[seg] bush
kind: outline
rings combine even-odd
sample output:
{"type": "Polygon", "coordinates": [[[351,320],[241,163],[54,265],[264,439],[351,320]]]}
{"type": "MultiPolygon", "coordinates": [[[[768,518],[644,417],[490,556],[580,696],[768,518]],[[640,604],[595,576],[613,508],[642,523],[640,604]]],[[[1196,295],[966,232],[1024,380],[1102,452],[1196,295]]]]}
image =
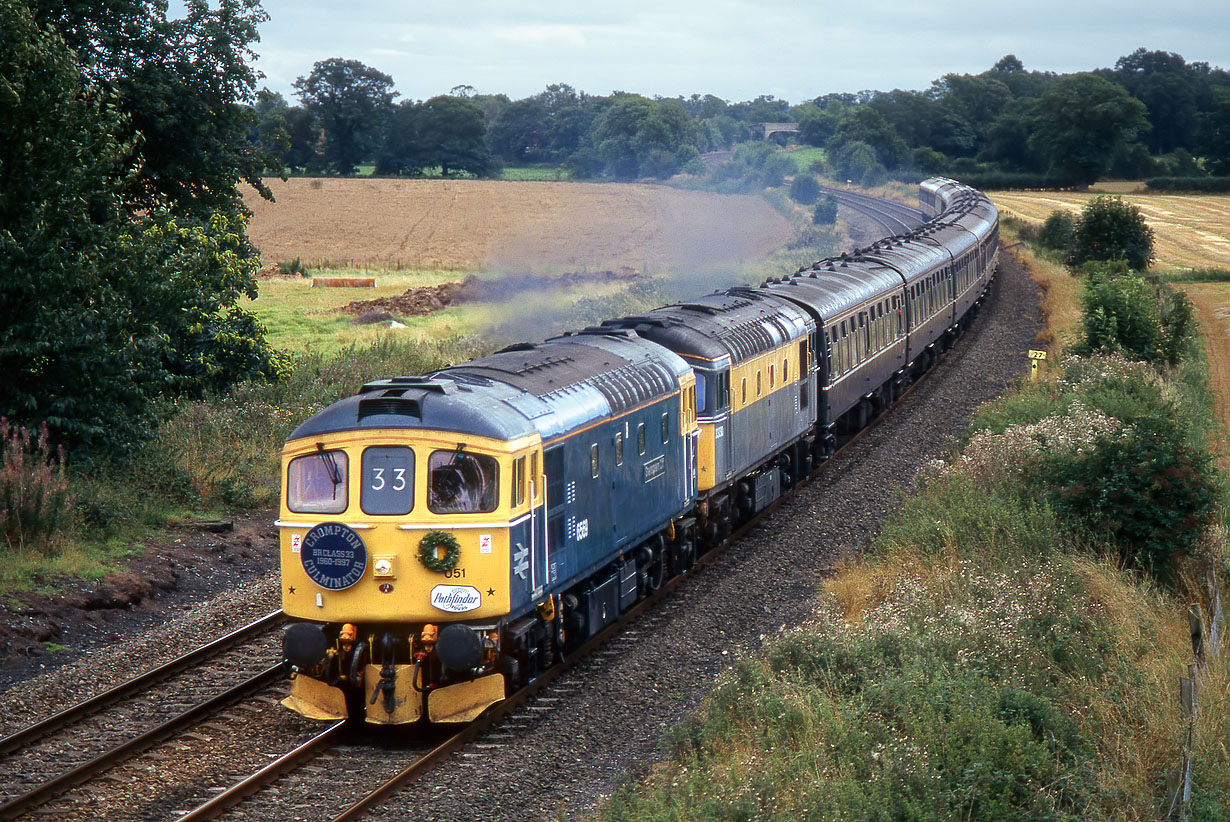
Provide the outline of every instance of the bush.
{"type": "Polygon", "coordinates": [[[278,261],[277,266],[281,274],[288,276],[297,275],[305,277],[309,275],[306,269],[302,264],[300,258],[296,257],[293,261],[278,261]]]}
{"type": "Polygon", "coordinates": [[[792,181],[789,192],[791,198],[802,204],[809,205],[815,203],[819,199],[821,192],[820,186],[815,177],[809,174],[797,173],[792,181]]]}
{"type": "Polygon", "coordinates": [[[794,173],[797,168],[793,160],[784,154],[774,153],[765,159],[761,168],[761,182],[764,188],[774,188],[782,185],[787,174],[794,173]]]}
{"type": "Polygon", "coordinates": [[[1157,177],[1151,178],[1146,181],[1148,188],[1154,191],[1211,193],[1230,193],[1230,176],[1222,176],[1220,177],[1157,177]]]}
{"type": "Polygon", "coordinates": [[[1210,457],[1189,447],[1172,431],[1141,430],[1126,438],[1101,437],[1091,448],[1067,454],[1054,455],[1038,464],[1047,488],[1047,497],[1055,511],[1077,529],[1111,540],[1125,563],[1163,577],[1168,576],[1171,560],[1176,554],[1191,551],[1215,514],[1218,496],[1210,457]]]}
{"type": "Polygon", "coordinates": [[[838,211],[838,201],[834,195],[829,194],[824,196],[817,204],[813,212],[813,223],[819,225],[830,225],[836,222],[838,211]]]}
{"type": "Polygon", "coordinates": [[[1066,253],[1070,251],[1073,243],[1073,234],[1075,226],[1075,220],[1072,214],[1066,210],[1057,210],[1052,212],[1044,222],[1037,234],[1037,242],[1043,247],[1050,250],[1066,253]]]}
{"type": "Polygon", "coordinates": [[[41,425],[37,437],[32,437],[26,427],[12,427],[6,418],[0,416],[0,531],[10,551],[44,545],[57,530],[71,502],[64,473],[64,457],[62,447],[51,450],[46,422],[41,425]]]}
{"type": "Polygon", "coordinates": [[[1070,348],[1075,354],[1087,354],[1097,350],[1120,351],[1129,358],[1149,362],[1163,362],[1173,367],[1181,360],[1195,335],[1195,326],[1190,302],[1184,294],[1174,291],[1158,282],[1151,282],[1126,270],[1126,264],[1122,262],[1111,266],[1088,263],[1082,268],[1088,275],[1082,299],[1082,340],[1070,348]]]}
{"type": "Polygon", "coordinates": [[[1111,261],[1123,258],[1133,270],[1145,270],[1154,257],[1154,235],[1139,208],[1116,197],[1102,195],[1092,200],[1083,208],[1074,228],[1072,246],[1067,259],[1068,265],[1079,266],[1088,261],[1111,261]]]}

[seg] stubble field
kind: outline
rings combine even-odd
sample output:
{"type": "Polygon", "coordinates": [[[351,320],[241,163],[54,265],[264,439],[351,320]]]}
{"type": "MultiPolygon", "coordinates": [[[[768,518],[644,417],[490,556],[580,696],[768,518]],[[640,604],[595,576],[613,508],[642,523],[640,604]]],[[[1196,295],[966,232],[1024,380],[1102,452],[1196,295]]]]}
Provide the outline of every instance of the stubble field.
{"type": "Polygon", "coordinates": [[[791,237],[791,225],[761,197],[690,191],[648,185],[456,180],[330,179],[267,180],[277,200],[271,204],[250,193],[246,199],[253,212],[249,234],[266,264],[298,258],[311,267],[343,268],[479,270],[496,268],[517,271],[689,267],[763,258],[791,237]]]}
{"type": "MultiPolygon", "coordinates": [[[[1156,235],[1157,265],[1169,268],[1230,268],[1230,196],[1120,194],[1123,200],[1139,207],[1156,235]]],[[[1002,211],[1036,221],[1042,221],[1054,211],[1064,209],[1077,213],[1096,194],[1069,192],[992,192],[988,194],[1002,211]]]]}

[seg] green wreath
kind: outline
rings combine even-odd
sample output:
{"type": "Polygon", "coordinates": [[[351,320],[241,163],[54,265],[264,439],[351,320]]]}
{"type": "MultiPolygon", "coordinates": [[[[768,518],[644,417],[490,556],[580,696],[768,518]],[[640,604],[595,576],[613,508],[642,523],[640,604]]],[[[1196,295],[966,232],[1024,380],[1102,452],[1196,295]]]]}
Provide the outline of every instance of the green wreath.
{"type": "Polygon", "coordinates": [[[456,539],[450,534],[436,529],[427,533],[420,542],[418,556],[423,565],[430,570],[442,574],[452,570],[456,565],[460,556],[460,547],[456,539]],[[444,548],[443,558],[438,555],[438,548],[444,548]]]}

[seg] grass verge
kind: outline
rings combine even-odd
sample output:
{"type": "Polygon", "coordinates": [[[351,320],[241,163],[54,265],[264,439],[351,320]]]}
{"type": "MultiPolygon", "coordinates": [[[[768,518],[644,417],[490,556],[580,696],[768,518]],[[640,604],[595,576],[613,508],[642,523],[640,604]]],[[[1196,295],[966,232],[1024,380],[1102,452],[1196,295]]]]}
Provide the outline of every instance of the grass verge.
{"type": "MultiPolygon", "coordinates": [[[[623,787],[599,813],[607,820],[759,819],[1157,819],[1167,814],[1189,727],[1174,686],[1193,658],[1187,614],[1193,603],[1208,613],[1205,573],[1230,580],[1224,523],[1215,523],[1158,578],[1126,563],[1119,531],[1082,526],[1067,513],[1064,494],[1038,466],[1075,463],[1152,425],[1180,432],[1178,448],[1205,448],[1215,425],[1199,345],[1183,366],[1161,374],[1142,364],[1105,356],[1068,359],[1050,382],[1028,385],[980,411],[964,448],[924,473],[863,557],[849,558],[836,577],[821,586],[815,620],[769,642],[758,656],[739,660],[695,715],[668,735],[663,761],[645,781],[623,787]]],[[[1230,785],[1226,653],[1201,678],[1202,708],[1192,732],[1193,819],[1226,820],[1230,785]]],[[[1067,284],[1040,268],[1048,304],[1067,284]]],[[[1128,504],[1144,513],[1153,504],[1144,493],[1128,504]]],[[[1050,319],[1061,329],[1069,322],[1066,311],[1050,319]]]]}

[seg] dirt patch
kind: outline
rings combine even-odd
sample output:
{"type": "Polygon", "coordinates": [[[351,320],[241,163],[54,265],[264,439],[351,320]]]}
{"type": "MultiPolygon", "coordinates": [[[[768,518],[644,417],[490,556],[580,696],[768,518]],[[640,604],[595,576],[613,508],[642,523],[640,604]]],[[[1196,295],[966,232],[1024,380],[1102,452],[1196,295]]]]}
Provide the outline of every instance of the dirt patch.
{"type": "Polygon", "coordinates": [[[277,532],[273,525],[274,511],[255,515],[245,515],[224,523],[199,523],[178,528],[128,561],[126,571],[111,575],[95,585],[65,580],[42,580],[58,592],[53,596],[23,592],[9,596],[0,609],[0,682],[22,678],[31,671],[70,661],[98,646],[165,621],[171,615],[245,583],[277,566],[278,558],[277,532]]]}
{"type": "Polygon", "coordinates": [[[793,238],[791,223],[759,196],[688,191],[655,185],[455,180],[337,179],[266,180],[277,200],[272,203],[245,192],[245,201],[253,212],[248,234],[267,265],[299,258],[308,266],[470,270],[490,268],[537,272],[560,270],[695,266],[761,259],[793,238]]]}
{"type": "Polygon", "coordinates": [[[356,316],[355,322],[366,324],[383,321],[394,316],[407,317],[427,315],[451,306],[466,302],[503,300],[528,291],[550,291],[587,284],[625,282],[644,279],[644,274],[626,266],[616,271],[569,273],[557,277],[526,275],[488,279],[470,275],[463,280],[432,286],[410,288],[401,295],[351,302],[333,311],[356,316]]]}

